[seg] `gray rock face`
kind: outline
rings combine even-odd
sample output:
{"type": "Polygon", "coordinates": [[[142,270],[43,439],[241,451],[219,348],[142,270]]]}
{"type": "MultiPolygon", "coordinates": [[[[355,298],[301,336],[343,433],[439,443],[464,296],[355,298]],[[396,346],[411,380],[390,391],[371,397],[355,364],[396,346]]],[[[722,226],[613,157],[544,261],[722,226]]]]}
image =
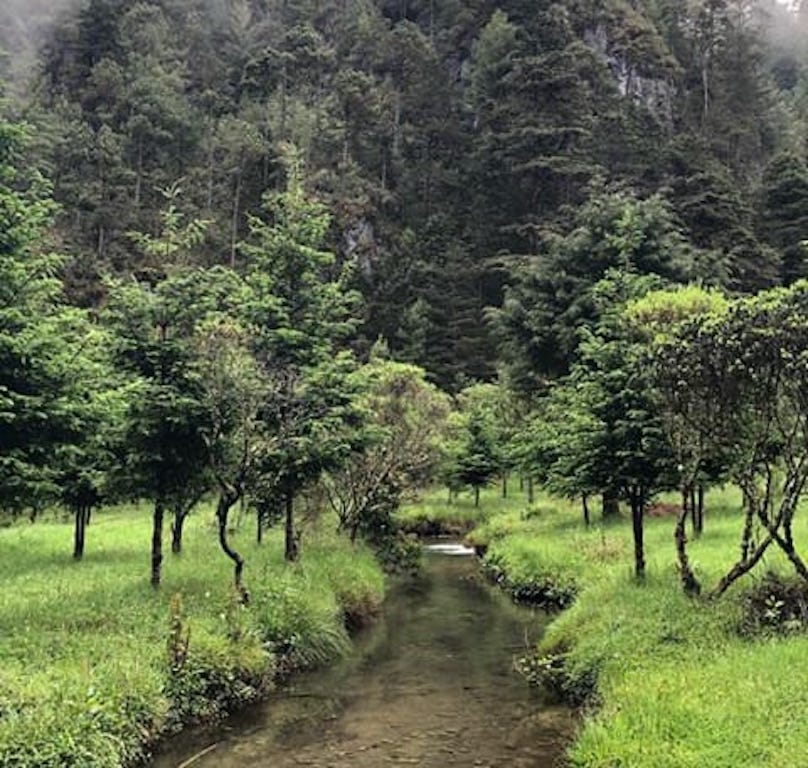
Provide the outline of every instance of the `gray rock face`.
{"type": "Polygon", "coordinates": [[[618,89],[622,95],[643,106],[653,115],[655,119],[669,129],[673,127],[673,101],[676,90],[672,82],[663,78],[650,77],[641,73],[638,67],[613,51],[605,25],[600,24],[596,27],[585,31],[584,40],[609,67],[615,78],[618,89]]]}

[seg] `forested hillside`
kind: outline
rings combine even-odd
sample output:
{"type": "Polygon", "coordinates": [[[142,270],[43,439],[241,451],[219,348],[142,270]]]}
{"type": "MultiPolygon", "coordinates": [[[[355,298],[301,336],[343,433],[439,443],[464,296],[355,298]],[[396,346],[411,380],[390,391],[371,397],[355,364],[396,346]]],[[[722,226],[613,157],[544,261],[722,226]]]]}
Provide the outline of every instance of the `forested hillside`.
{"type": "MultiPolygon", "coordinates": [[[[582,260],[580,239],[606,227],[613,196],[637,197],[637,212],[691,253],[681,274],[745,292],[796,279],[808,272],[801,246],[808,215],[808,16],[769,0],[575,0],[571,2],[388,0],[90,0],[64,4],[11,1],[0,9],[0,42],[12,112],[33,126],[27,161],[51,180],[59,211],[52,237],[69,257],[64,274],[71,302],[95,308],[106,302],[105,274],[142,276],[162,266],[147,263],[131,232],[158,234],[167,189],[180,212],[206,223],[195,261],[243,267],[242,243],[265,194],[283,185],[283,148],[291,142],[305,161],[305,185],[332,214],[328,243],[352,269],[352,281],[365,297],[363,323],[353,342],[360,355],[381,335],[397,357],[423,364],[438,383],[450,388],[493,374],[498,360],[488,307],[507,306],[499,324],[510,329],[510,342],[543,356],[535,315],[549,296],[565,305],[603,275],[619,248],[582,260]]],[[[547,370],[566,366],[560,360],[541,360],[547,370]]],[[[660,271],[660,266],[639,261],[638,271],[660,271]]],[[[638,227],[626,221],[626,238],[638,227]]]]}

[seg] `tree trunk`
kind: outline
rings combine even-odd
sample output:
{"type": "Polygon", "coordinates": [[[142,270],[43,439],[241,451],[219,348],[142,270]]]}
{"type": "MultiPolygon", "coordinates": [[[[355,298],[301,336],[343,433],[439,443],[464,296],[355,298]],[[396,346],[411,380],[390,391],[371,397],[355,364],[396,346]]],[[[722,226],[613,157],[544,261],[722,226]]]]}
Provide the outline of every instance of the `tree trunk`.
{"type": "Polygon", "coordinates": [[[604,519],[619,516],[619,502],[617,497],[613,492],[609,491],[603,493],[602,500],[602,516],[604,519]]]}
{"type": "Polygon", "coordinates": [[[475,508],[479,508],[479,501],[480,493],[479,486],[475,486],[474,488],[475,504],[475,508]]]}
{"type": "Polygon", "coordinates": [[[238,244],[238,228],[240,212],[241,187],[242,183],[242,168],[240,164],[236,177],[236,184],[233,202],[231,229],[230,265],[231,269],[235,269],[237,242],[238,244]]]}
{"type": "Polygon", "coordinates": [[[260,506],[256,507],[256,541],[258,545],[262,544],[263,538],[263,515],[260,506]]]}
{"type": "Polygon", "coordinates": [[[503,473],[502,478],[502,498],[507,500],[508,494],[508,477],[507,473],[503,473]]]}
{"type": "Polygon", "coordinates": [[[295,535],[294,520],[294,495],[292,491],[287,491],[285,499],[285,557],[286,561],[291,562],[296,561],[298,557],[298,547],[295,535]]]}
{"type": "Polygon", "coordinates": [[[74,540],[74,548],[73,555],[74,559],[78,560],[82,559],[84,552],[86,523],[87,519],[87,511],[83,505],[76,505],[74,512],[75,519],[74,540]]]}
{"type": "Polygon", "coordinates": [[[584,521],[586,526],[589,527],[591,522],[589,506],[588,505],[588,498],[587,494],[582,494],[582,508],[584,521]]]}
{"type": "Polygon", "coordinates": [[[642,494],[637,492],[631,494],[631,505],[635,562],[635,576],[639,579],[644,579],[645,573],[643,523],[644,503],[642,494]]]}
{"type": "Polygon", "coordinates": [[[534,502],[534,486],[532,477],[528,477],[527,487],[528,493],[528,503],[531,504],[534,502]]]}
{"type": "Polygon", "coordinates": [[[88,504],[85,508],[85,528],[90,526],[92,515],[92,506],[88,504]]]}
{"type": "Polygon", "coordinates": [[[694,534],[697,534],[698,528],[695,485],[691,485],[688,489],[689,499],[689,506],[690,510],[692,527],[694,534]]]}
{"type": "Polygon", "coordinates": [[[704,520],[705,488],[703,484],[699,484],[698,489],[696,524],[696,531],[697,535],[703,534],[704,520]]]}
{"type": "Polygon", "coordinates": [[[143,172],[143,139],[141,134],[138,139],[138,151],[136,175],[136,180],[134,198],[134,208],[140,208],[141,200],[141,195],[143,172]]]}
{"type": "Polygon", "coordinates": [[[682,493],[683,501],[682,507],[677,517],[677,521],[675,529],[675,541],[680,574],[685,593],[689,595],[698,595],[701,590],[701,586],[690,568],[689,561],[686,549],[687,542],[686,531],[686,523],[688,510],[687,505],[687,490],[683,489],[682,493]]]}
{"type": "Polygon", "coordinates": [[[221,491],[216,513],[218,524],[218,534],[220,546],[225,553],[234,563],[234,586],[244,604],[249,603],[249,594],[242,582],[244,560],[239,553],[230,546],[227,534],[227,525],[229,512],[234,503],[238,500],[237,495],[226,491],[221,491]]]}
{"type": "Polygon", "coordinates": [[[164,515],[164,505],[162,499],[155,502],[153,517],[153,526],[151,552],[151,584],[154,589],[158,588],[161,582],[162,550],[163,523],[164,515]]]}
{"type": "Polygon", "coordinates": [[[171,548],[173,554],[181,554],[182,550],[183,527],[187,514],[183,509],[175,509],[173,522],[171,528],[172,537],[171,548]]]}

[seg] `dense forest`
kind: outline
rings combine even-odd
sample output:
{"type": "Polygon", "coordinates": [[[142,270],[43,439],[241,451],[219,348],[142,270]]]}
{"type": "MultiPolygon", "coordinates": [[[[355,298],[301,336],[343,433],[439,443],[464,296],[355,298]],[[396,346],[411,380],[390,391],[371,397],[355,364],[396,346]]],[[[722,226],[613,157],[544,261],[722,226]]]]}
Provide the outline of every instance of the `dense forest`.
{"type": "MultiPolygon", "coordinates": [[[[616,261],[613,253],[580,260],[581,204],[600,211],[614,193],[655,207],[655,216],[693,252],[687,276],[743,293],[792,281],[805,273],[800,243],[808,184],[805,141],[808,20],[775,2],[577,2],[573,3],[279,2],[192,0],[135,3],[97,0],[70,4],[6,2],[0,13],[7,88],[14,110],[33,130],[25,161],[51,181],[59,212],[52,233],[68,260],[63,272],[69,302],[86,308],[104,305],[106,275],[144,277],[152,268],[129,233],[159,234],[166,190],[173,190],[177,211],[206,222],[192,263],[244,267],[242,244],[267,192],[283,187],[283,147],[295,145],[305,168],[304,184],[332,216],[327,244],[352,271],[352,284],[364,296],[361,324],[351,343],[360,355],[381,335],[397,358],[423,365],[437,383],[452,390],[495,373],[501,347],[490,327],[490,309],[505,305],[507,322],[543,366],[557,367],[535,331],[543,296],[553,294],[560,310],[616,261]]],[[[642,271],[660,271],[650,262],[635,265],[642,271]]]]}
{"type": "Polygon", "coordinates": [[[609,739],[621,723],[608,719],[615,690],[595,693],[597,673],[619,655],[598,645],[622,636],[598,605],[629,605],[654,637],[635,654],[662,663],[665,642],[733,648],[738,636],[803,634],[808,622],[802,508],[808,470],[808,5],[761,0],[469,0],[6,0],[0,8],[0,534],[10,546],[0,576],[42,578],[3,593],[0,608],[0,764],[20,766],[135,764],[154,740],[182,724],[259,697],[276,677],[325,659],[348,643],[346,630],[376,614],[383,590],[383,573],[416,570],[420,548],[410,533],[471,533],[489,573],[517,599],[566,609],[553,650],[525,672],[579,703],[605,701],[603,719],[584,732],[578,766],[633,764],[609,739]],[[79,567],[88,585],[150,579],[153,590],[122,589],[140,613],[124,628],[111,604],[85,604],[79,567]],[[70,693],[67,708],[52,683],[28,680],[31,658],[48,669],[57,638],[74,631],[59,678],[70,693]],[[70,611],[54,605],[44,577],[73,565],[70,611]],[[732,586],[765,570],[777,573],[767,593],[741,592],[732,586]],[[653,590],[678,612],[669,627],[641,600],[653,590]],[[86,652],[101,616],[109,624],[107,646],[86,652]],[[188,619],[174,579],[180,571],[192,603],[188,619]],[[208,608],[212,584],[227,586],[222,607],[208,608]],[[597,569],[608,571],[612,591],[598,594],[597,569]],[[87,684],[104,653],[116,661],[87,684]],[[140,698],[116,704],[133,679],[140,698]],[[466,519],[440,522],[464,505],[466,519]],[[265,536],[283,548],[275,563],[265,536]],[[418,519],[419,503],[441,497],[418,519]],[[169,612],[168,661],[162,620],[169,612]],[[126,563],[144,554],[137,575],[126,563]]]}

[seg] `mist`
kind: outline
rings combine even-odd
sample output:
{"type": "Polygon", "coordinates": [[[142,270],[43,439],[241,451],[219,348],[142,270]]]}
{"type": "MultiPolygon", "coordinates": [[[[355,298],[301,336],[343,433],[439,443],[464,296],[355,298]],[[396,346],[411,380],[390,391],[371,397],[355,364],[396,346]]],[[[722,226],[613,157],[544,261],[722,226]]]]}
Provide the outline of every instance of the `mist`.
{"type": "Polygon", "coordinates": [[[35,67],[38,51],[46,39],[54,21],[64,15],[76,11],[80,6],[83,0],[0,0],[0,76],[18,92],[24,89],[35,67]]]}

